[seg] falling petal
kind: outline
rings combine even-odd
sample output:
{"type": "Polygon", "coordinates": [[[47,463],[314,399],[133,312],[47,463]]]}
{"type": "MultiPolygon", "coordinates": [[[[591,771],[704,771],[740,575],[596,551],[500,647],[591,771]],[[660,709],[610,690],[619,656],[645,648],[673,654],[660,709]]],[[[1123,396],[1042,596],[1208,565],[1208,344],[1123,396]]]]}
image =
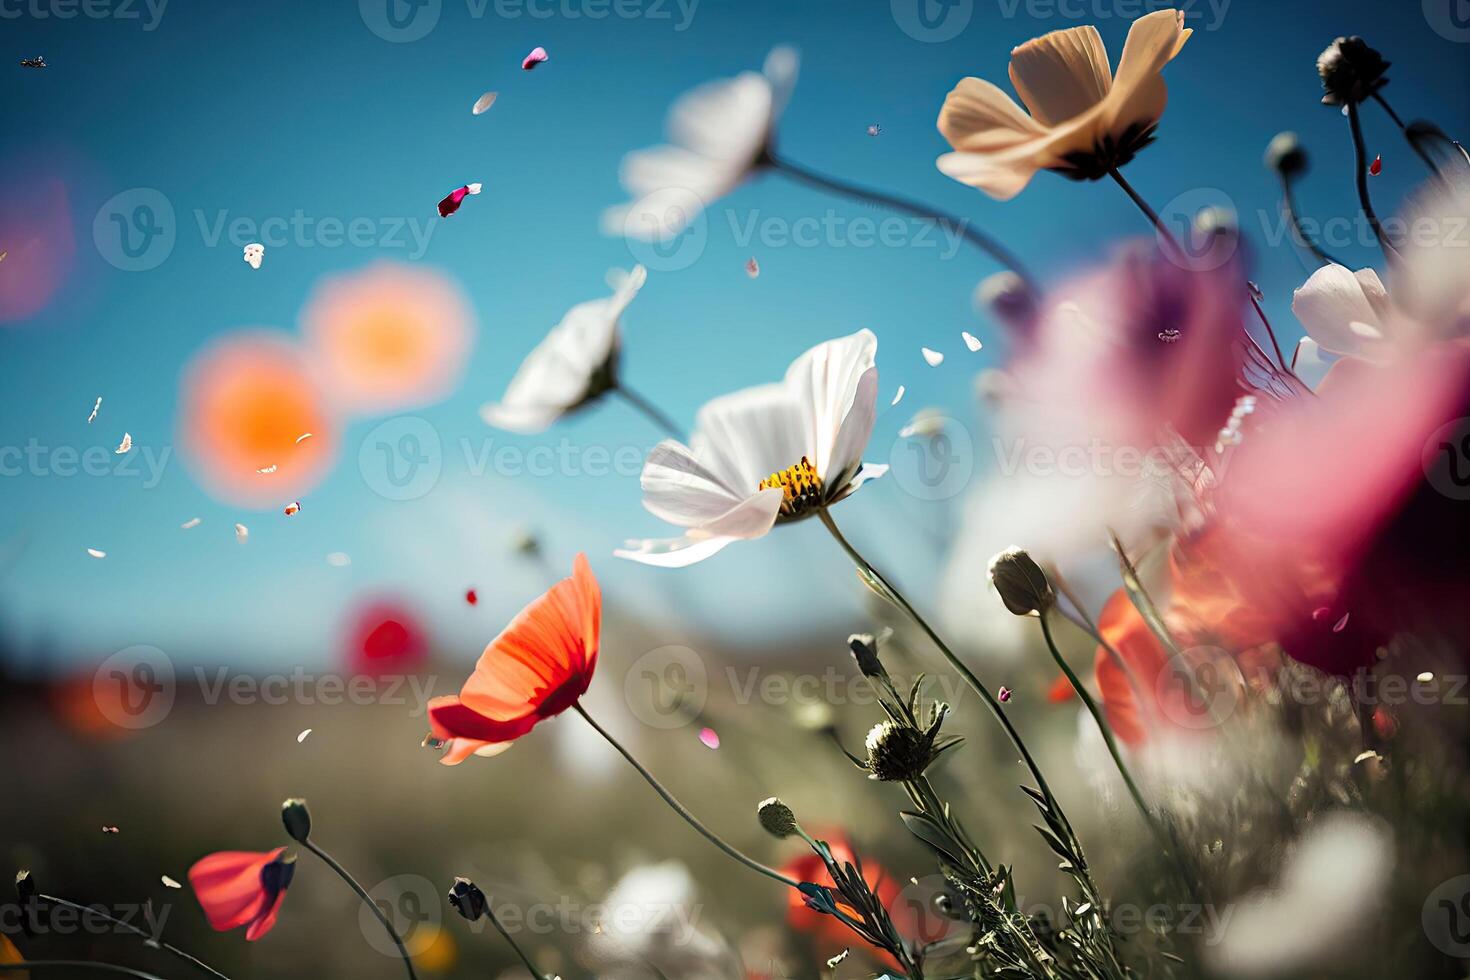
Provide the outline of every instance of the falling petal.
{"type": "Polygon", "coordinates": [[[98,549],[90,548],[86,548],[87,552],[92,558],[101,559],[106,557],[106,552],[98,549]]]}
{"type": "Polygon", "coordinates": [[[237,539],[240,543],[244,543],[248,540],[249,534],[248,528],[244,524],[236,523],[234,526],[237,539]]]}
{"type": "Polygon", "coordinates": [[[306,432],[299,436],[295,439],[296,444],[299,444],[307,439],[312,438],[312,433],[306,432]]]}
{"type": "Polygon", "coordinates": [[[494,91],[488,91],[483,94],[477,99],[472,108],[472,114],[477,116],[489,110],[496,101],[498,93],[494,91]]]}
{"type": "Polygon", "coordinates": [[[758,277],[760,273],[760,267],[756,258],[751,256],[745,265],[745,270],[749,278],[754,279],[758,277]]]}
{"type": "Polygon", "coordinates": [[[259,474],[268,475],[276,472],[278,468],[277,464],[272,464],[266,467],[259,468],[255,471],[259,474]]]}
{"type": "Polygon", "coordinates": [[[1001,686],[997,693],[998,700],[1004,703],[1009,702],[1013,696],[1013,692],[1007,686],[1001,686]]]}
{"type": "Polygon", "coordinates": [[[298,734],[297,739],[298,744],[303,743],[308,736],[312,733],[313,729],[308,727],[298,734]]]}
{"type": "Polygon", "coordinates": [[[1434,679],[1434,675],[1432,671],[1424,671],[1416,676],[1416,680],[1420,683],[1431,683],[1434,679]]]}
{"type": "Polygon", "coordinates": [[[283,513],[287,516],[292,516],[301,511],[301,503],[294,501],[285,506],[283,513]]]}
{"type": "Polygon", "coordinates": [[[707,747],[711,749],[718,749],[720,746],[720,739],[717,733],[711,728],[704,727],[699,734],[700,741],[707,747]]]}
{"type": "Polygon", "coordinates": [[[871,137],[876,137],[880,135],[882,131],[880,126],[877,124],[872,124],[867,127],[867,134],[871,137]]]}
{"type": "Polygon", "coordinates": [[[1339,633],[1345,629],[1349,621],[1350,613],[1345,613],[1342,617],[1332,628],[1332,632],[1339,633]]]}
{"type": "Polygon", "coordinates": [[[202,519],[195,517],[188,520],[180,525],[181,529],[189,530],[200,525],[202,519]]]}
{"type": "Polygon", "coordinates": [[[544,47],[537,45],[523,60],[521,66],[523,70],[532,70],[537,65],[548,60],[549,57],[544,47]]]}
{"type": "Polygon", "coordinates": [[[983,346],[982,342],[977,338],[968,332],[962,331],[962,338],[969,351],[973,352],[977,352],[981,350],[983,346]]]}
{"type": "Polygon", "coordinates": [[[125,454],[131,450],[132,446],[132,440],[129,432],[125,432],[123,437],[118,447],[114,451],[115,454],[120,455],[125,454]]]}
{"type": "Polygon", "coordinates": [[[904,396],[906,389],[904,385],[900,384],[891,402],[891,406],[896,406],[901,401],[904,396]]]}
{"type": "Polygon", "coordinates": [[[936,367],[943,363],[945,355],[926,347],[922,347],[921,351],[925,361],[932,367],[936,367]]]}
{"type": "Polygon", "coordinates": [[[440,216],[446,218],[456,213],[467,196],[477,195],[481,192],[482,184],[478,183],[471,183],[462,186],[452,191],[438,203],[438,212],[440,216]]]}
{"type": "Polygon", "coordinates": [[[167,875],[161,875],[161,881],[164,886],[174,889],[181,889],[182,885],[177,881],[167,875]]]}
{"type": "Polygon", "coordinates": [[[99,410],[102,403],[102,397],[98,396],[91,412],[87,420],[89,424],[94,421],[97,416],[99,410]]]}
{"type": "Polygon", "coordinates": [[[329,565],[336,567],[348,567],[351,563],[351,559],[346,553],[338,552],[333,552],[328,554],[326,559],[329,565]]]}
{"type": "Polygon", "coordinates": [[[472,606],[477,605],[478,599],[477,593],[475,589],[471,588],[466,591],[465,596],[465,601],[472,606]]]}
{"type": "Polygon", "coordinates": [[[245,246],[243,250],[243,259],[247,263],[254,269],[258,270],[261,266],[264,253],[264,246],[260,243],[252,243],[245,246]]]}
{"type": "Polygon", "coordinates": [[[1376,177],[1380,175],[1382,171],[1382,162],[1381,155],[1377,155],[1374,160],[1369,169],[1369,174],[1376,177]]]}
{"type": "Polygon", "coordinates": [[[102,833],[111,835],[115,835],[119,833],[119,828],[115,826],[105,825],[100,828],[102,833]]]}

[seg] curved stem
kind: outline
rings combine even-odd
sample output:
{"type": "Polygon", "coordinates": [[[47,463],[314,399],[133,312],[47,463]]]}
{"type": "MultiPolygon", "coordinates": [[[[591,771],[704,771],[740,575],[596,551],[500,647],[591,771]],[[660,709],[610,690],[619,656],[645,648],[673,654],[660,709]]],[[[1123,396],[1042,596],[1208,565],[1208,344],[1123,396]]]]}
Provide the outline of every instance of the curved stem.
{"type": "Polygon", "coordinates": [[[89,961],[62,960],[50,961],[27,961],[20,963],[0,964],[0,973],[11,972],[43,971],[51,969],[77,969],[104,972],[148,980],[162,980],[153,974],[112,964],[89,961]]]}
{"type": "Polygon", "coordinates": [[[610,390],[650,420],[654,425],[662,430],[669,436],[682,442],[687,442],[687,437],[682,428],[667,414],[660,409],[649,400],[620,381],[610,390]]]}
{"type": "Polygon", "coordinates": [[[1442,177],[1442,172],[1432,157],[1409,135],[1407,126],[1403,120],[1379,92],[1375,92],[1372,97],[1385,111],[1405,136],[1406,141],[1429,170],[1437,176],[1442,177]]]}
{"type": "Polygon", "coordinates": [[[539,980],[544,980],[544,975],[510,935],[496,915],[490,904],[487,900],[485,912],[492,924],[516,954],[532,975],[539,980]]]}
{"type": "Polygon", "coordinates": [[[187,962],[206,973],[221,980],[230,980],[226,975],[216,970],[189,954],[151,935],[128,922],[115,918],[99,908],[90,908],[51,895],[37,894],[35,900],[46,902],[100,918],[134,935],[187,962]]]}
{"type": "Polygon", "coordinates": [[[1001,726],[1038,784],[1038,788],[1073,840],[1077,839],[1068,819],[1020,735],[994,695],[988,689],[951,650],[927,622],[884,576],[856,550],[840,531],[826,507],[817,512],[828,530],[858,568],[867,572],[883,586],[896,604],[911,618],[929,638],[952,668],[981,696],[995,719],[1001,726]]]}
{"type": "Polygon", "coordinates": [[[1172,233],[1152,208],[1122,175],[1118,169],[1114,168],[1107,172],[1152,223],[1163,241],[1167,243],[1169,249],[1174,252],[1174,256],[1184,268],[1188,268],[1187,254],[1172,233]]]}
{"type": "Polygon", "coordinates": [[[959,233],[971,243],[1017,274],[1036,296],[1041,296],[1041,292],[1035,279],[1017,257],[994,238],[974,228],[967,220],[959,219],[917,201],[853,184],[821,174],[769,152],[766,161],[774,169],[797,181],[822,190],[934,221],[946,229],[959,233]]]}
{"type": "Polygon", "coordinates": [[[1307,235],[1301,224],[1300,213],[1297,205],[1293,184],[1290,178],[1282,176],[1283,204],[1290,229],[1296,242],[1312,254],[1321,265],[1336,264],[1341,265],[1342,263],[1321,247],[1317,242],[1307,235]]]}
{"type": "Polygon", "coordinates": [[[587,722],[600,735],[629,762],[670,807],[698,832],[727,855],[755,871],[790,887],[799,888],[800,883],[750,858],[726,842],[703,824],[633,756],[631,752],[612,736],[609,732],[593,719],[579,701],[572,706],[587,722]]]}
{"type": "Polygon", "coordinates": [[[398,949],[407,970],[410,980],[417,980],[410,956],[403,941],[385,914],[360,885],[339,863],[310,839],[305,839],[301,844],[322,860],[348,884],[361,900],[375,915],[388,933],[398,949]]]}
{"type": "Polygon", "coordinates": [[[1356,185],[1362,209],[1378,242],[1386,257],[1392,258],[1398,255],[1393,245],[1386,237],[1371,201],[1368,184],[1368,167],[1367,154],[1357,104],[1349,103],[1347,110],[1354,147],[1356,163],[1356,185]]]}
{"type": "Polygon", "coordinates": [[[1258,318],[1265,328],[1272,345],[1278,361],[1283,370],[1294,373],[1284,357],[1273,327],[1270,321],[1256,296],[1254,284],[1252,284],[1249,298],[1258,318]]]}

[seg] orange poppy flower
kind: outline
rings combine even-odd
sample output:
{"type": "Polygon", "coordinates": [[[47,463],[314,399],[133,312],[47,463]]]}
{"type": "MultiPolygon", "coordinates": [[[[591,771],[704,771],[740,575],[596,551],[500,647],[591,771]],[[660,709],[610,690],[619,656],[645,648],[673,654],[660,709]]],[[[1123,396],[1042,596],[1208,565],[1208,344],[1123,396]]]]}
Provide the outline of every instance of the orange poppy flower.
{"type": "Polygon", "coordinates": [[[196,862],[188,872],[188,878],[212,928],[222,932],[248,925],[246,941],[258,940],[273,928],[294,872],[294,858],[284,858],[285,847],[269,852],[220,852],[209,855],[196,862]]]}
{"type": "Polygon", "coordinates": [[[488,645],[459,695],[432,699],[428,705],[432,736],[447,743],[441,763],[454,766],[472,754],[496,755],[542,720],[555,716],[575,704],[588,688],[596,665],[600,635],[601,591],[584,554],[577,555],[572,576],[561,581],[521,611],[508,627],[488,645]]]}
{"type": "Polygon", "coordinates": [[[1100,644],[1096,652],[1095,673],[1108,723],[1118,738],[1131,745],[1141,745],[1147,740],[1151,718],[1158,716],[1158,704],[1140,705],[1134,684],[1144,699],[1154,700],[1159,686],[1157,682],[1169,665],[1169,655],[1137,610],[1125,590],[1119,589],[1106,601],[1098,622],[1099,631],[1119,654],[1132,678],[1100,644]]]}
{"type": "Polygon", "coordinates": [[[209,487],[225,500],[249,506],[279,506],[280,501],[299,498],[325,474],[336,452],[336,425],[328,411],[326,398],[302,353],[285,338],[258,332],[247,332],[220,340],[197,355],[185,371],[181,401],[181,441],[186,458],[196,466],[209,487]]]}
{"type": "Polygon", "coordinates": [[[302,313],[303,332],[322,367],[334,397],[349,410],[374,413],[387,412],[432,403],[453,389],[463,369],[472,338],[471,313],[462,292],[452,280],[438,272],[390,262],[378,262],[362,270],[327,279],[317,287],[302,313]]]}

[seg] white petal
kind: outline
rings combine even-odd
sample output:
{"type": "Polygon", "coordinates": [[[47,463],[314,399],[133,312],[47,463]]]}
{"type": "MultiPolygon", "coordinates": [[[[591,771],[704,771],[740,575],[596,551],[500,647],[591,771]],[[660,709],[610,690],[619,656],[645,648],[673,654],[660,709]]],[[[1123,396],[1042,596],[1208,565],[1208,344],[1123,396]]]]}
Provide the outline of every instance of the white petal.
{"type": "MultiPolygon", "coordinates": [[[[851,335],[820,344],[800,356],[787,371],[785,381],[803,411],[805,429],[803,439],[810,450],[810,459],[818,474],[825,479],[832,473],[833,449],[844,421],[853,407],[860,380],[874,367],[877,339],[870,330],[864,329],[851,335]]],[[[868,397],[877,397],[875,387],[868,397]]]]}
{"type": "Polygon", "coordinates": [[[783,45],[773,48],[768,54],[762,70],[772,88],[772,109],[773,121],[783,113],[797,80],[800,60],[798,50],[791,46],[783,45]]]}
{"type": "Polygon", "coordinates": [[[613,551],[615,556],[651,566],[671,568],[681,568],[700,562],[715,554],[737,539],[731,537],[697,538],[686,535],[678,538],[630,540],[624,548],[613,551]]]}
{"type": "Polygon", "coordinates": [[[945,356],[944,354],[926,347],[922,347],[921,352],[926,363],[932,367],[936,367],[943,363],[945,356]]]}
{"type": "Polygon", "coordinates": [[[1300,339],[1292,369],[1299,379],[1314,391],[1325,377],[1327,372],[1339,357],[1323,351],[1315,340],[1309,337],[1300,339]]]}
{"type": "Polygon", "coordinates": [[[727,513],[699,528],[693,528],[680,538],[629,541],[625,548],[613,552],[616,556],[647,564],[665,567],[683,567],[703,560],[721,550],[732,541],[753,539],[765,535],[774,524],[783,496],[782,491],[772,488],[754,494],[739,503],[727,513]]]}
{"type": "Polygon", "coordinates": [[[1333,353],[1367,357],[1381,351],[1381,346],[1353,324],[1364,324],[1378,331],[1381,337],[1383,324],[1364,286],[1365,281],[1343,266],[1332,264],[1318,269],[1294,294],[1292,308],[1308,335],[1324,349],[1333,353]]]}
{"type": "Polygon", "coordinates": [[[731,488],[716,474],[701,464],[687,447],[673,440],[664,440],[652,450],[644,466],[640,481],[644,493],[643,504],[654,515],[673,524],[686,527],[695,527],[716,520],[741,502],[755,487],[731,488]]]}
{"type": "Polygon", "coordinates": [[[848,481],[862,463],[862,455],[866,450],[875,421],[878,374],[876,367],[870,367],[860,378],[850,409],[842,423],[833,447],[827,471],[818,470],[823,479],[840,486],[848,481]]]}
{"type": "Polygon", "coordinates": [[[745,72],[734,78],[712,81],[699,86],[680,97],[671,108],[667,125],[671,142],[709,159],[722,161],[749,168],[764,145],[776,110],[771,82],[764,74],[745,72]]]}
{"type": "Polygon", "coordinates": [[[903,398],[906,390],[904,385],[900,384],[889,406],[896,406],[903,398]]]}
{"type": "Polygon", "coordinates": [[[983,344],[978,338],[966,331],[962,331],[962,338],[969,351],[976,352],[982,350],[983,344]]]}
{"type": "Polygon", "coordinates": [[[804,409],[786,384],[768,384],[745,389],[711,400],[698,411],[691,447],[694,457],[719,477],[725,486],[742,494],[753,492],[766,476],[796,464],[804,456],[811,457],[815,450],[805,437],[804,409]]]}

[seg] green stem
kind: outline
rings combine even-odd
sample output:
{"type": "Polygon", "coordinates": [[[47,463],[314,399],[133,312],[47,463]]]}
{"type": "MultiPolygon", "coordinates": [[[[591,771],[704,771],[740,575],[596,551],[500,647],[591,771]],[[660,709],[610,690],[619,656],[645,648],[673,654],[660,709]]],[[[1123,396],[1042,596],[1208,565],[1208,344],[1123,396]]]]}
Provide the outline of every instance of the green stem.
{"type": "Polygon", "coordinates": [[[682,442],[687,442],[687,437],[682,428],[667,414],[642,395],[620,381],[612,388],[612,392],[646,417],[667,435],[682,442]]]}
{"type": "Polygon", "coordinates": [[[397,931],[381,909],[345,868],[326,852],[308,838],[300,843],[322,860],[348,884],[361,900],[375,915],[393,940],[405,964],[410,980],[417,980],[410,956],[403,941],[397,931]]]}
{"type": "Polygon", "coordinates": [[[46,902],[100,918],[187,962],[206,973],[221,980],[230,980],[226,975],[216,970],[189,954],[155,937],[125,921],[115,918],[99,908],[89,908],[51,895],[37,894],[36,900],[46,902]]]}
{"type": "MultiPolygon", "coordinates": [[[[1020,754],[1048,805],[1055,813],[1080,852],[1080,844],[1070,823],[1046,780],[1019,733],[993,694],[953,652],[926,621],[891,583],[851,545],[837,526],[828,508],[824,507],[817,512],[828,530],[858,568],[864,570],[883,586],[892,599],[927,636],[939,650],[946,661],[982,698],[996,721],[1000,724],[1013,746],[1020,754]]],[[[1087,876],[1085,869],[1079,868],[1078,872],[1087,876]]]]}
{"type": "Polygon", "coordinates": [[[920,202],[846,182],[824,175],[769,152],[766,162],[775,170],[799,182],[825,191],[912,215],[935,223],[962,236],[1021,278],[1033,295],[1040,297],[1041,291],[1034,278],[1018,258],[995,239],[973,227],[968,221],[956,218],[920,202]]]}
{"type": "Polygon", "coordinates": [[[590,716],[579,701],[572,706],[595,731],[599,734],[630,763],[667,804],[693,828],[727,855],[755,871],[790,887],[799,888],[799,882],[768,867],[742,853],[710,830],[664,787],[629,751],[604,728],[590,716]]]}
{"type": "Polygon", "coordinates": [[[495,913],[489,901],[487,901],[485,911],[492,924],[516,954],[532,975],[539,980],[544,980],[545,976],[535,965],[529,957],[509,934],[495,913]]]}

